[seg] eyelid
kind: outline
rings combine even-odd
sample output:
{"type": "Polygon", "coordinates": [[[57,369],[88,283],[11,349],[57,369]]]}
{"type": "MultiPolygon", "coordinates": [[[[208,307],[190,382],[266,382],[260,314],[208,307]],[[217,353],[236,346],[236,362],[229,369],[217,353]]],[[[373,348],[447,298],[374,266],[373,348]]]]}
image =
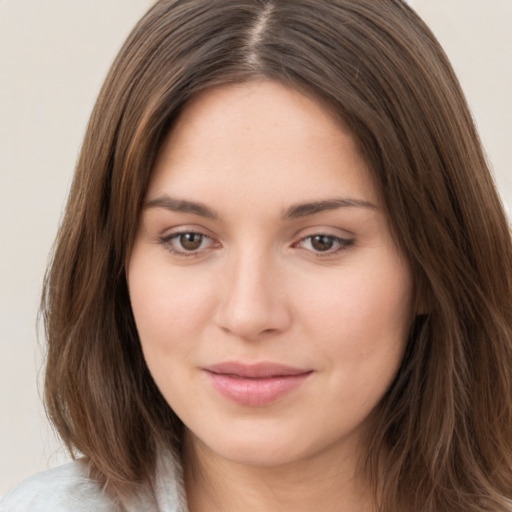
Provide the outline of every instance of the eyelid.
{"type": "MultiPolygon", "coordinates": [[[[156,238],[156,242],[165,247],[168,252],[182,258],[199,257],[203,256],[213,249],[216,249],[222,246],[215,236],[210,234],[208,230],[202,227],[190,225],[181,225],[173,228],[169,228],[156,238]],[[184,248],[180,249],[175,246],[174,240],[181,236],[179,235],[194,234],[202,237],[201,246],[205,240],[209,241],[207,247],[200,247],[197,249],[188,250],[184,248]]],[[[311,228],[306,231],[296,235],[295,240],[291,245],[292,248],[300,249],[310,253],[314,258],[324,258],[333,257],[351,248],[355,243],[355,237],[346,231],[342,234],[339,229],[311,228]],[[334,247],[324,250],[317,250],[313,247],[309,248],[305,246],[306,242],[314,239],[316,237],[325,237],[332,240],[334,247]]]]}
{"type": "Polygon", "coordinates": [[[165,247],[167,251],[176,256],[185,258],[196,257],[200,257],[210,250],[216,248],[220,247],[220,242],[216,241],[214,237],[206,233],[207,230],[201,228],[189,226],[180,226],[171,230],[168,230],[157,238],[157,242],[165,247]],[[205,239],[209,239],[211,243],[205,248],[199,248],[196,250],[185,250],[187,249],[180,250],[174,247],[173,240],[180,236],[187,234],[192,234],[199,235],[205,239]]]}
{"type": "Polygon", "coordinates": [[[352,235],[349,237],[333,233],[332,231],[324,229],[316,229],[307,234],[303,234],[297,241],[293,243],[293,247],[307,251],[317,258],[326,258],[336,256],[350,249],[355,243],[355,237],[352,235]],[[306,241],[314,239],[316,237],[326,237],[333,240],[333,242],[338,245],[334,248],[323,251],[312,248],[307,248],[302,246],[306,241]]]}

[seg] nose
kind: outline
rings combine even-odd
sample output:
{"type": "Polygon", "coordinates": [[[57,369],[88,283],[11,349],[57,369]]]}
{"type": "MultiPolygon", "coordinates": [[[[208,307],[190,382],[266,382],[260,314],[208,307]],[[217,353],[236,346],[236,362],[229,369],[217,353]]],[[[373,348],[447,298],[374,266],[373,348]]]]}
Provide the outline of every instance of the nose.
{"type": "Polygon", "coordinates": [[[291,324],[291,314],[285,290],[277,266],[264,257],[253,255],[246,257],[238,257],[236,261],[226,262],[229,266],[222,282],[221,299],[218,306],[216,317],[217,325],[223,330],[241,339],[250,340],[255,340],[285,331],[291,324]]]}

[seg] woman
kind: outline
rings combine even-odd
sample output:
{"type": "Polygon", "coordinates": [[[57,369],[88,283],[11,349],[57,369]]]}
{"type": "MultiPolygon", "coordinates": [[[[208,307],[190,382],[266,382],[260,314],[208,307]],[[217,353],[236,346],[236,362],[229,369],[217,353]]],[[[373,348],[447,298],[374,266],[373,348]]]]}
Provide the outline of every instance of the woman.
{"type": "Polygon", "coordinates": [[[512,511],[512,255],[508,225],[486,165],[466,103],[448,61],[432,34],[404,2],[363,0],[166,0],[157,2],[135,28],[110,71],[91,118],[44,290],[43,309],[48,340],[45,400],[51,418],[70,451],[82,459],[24,482],[4,500],[1,510],[206,510],[512,511]]]}

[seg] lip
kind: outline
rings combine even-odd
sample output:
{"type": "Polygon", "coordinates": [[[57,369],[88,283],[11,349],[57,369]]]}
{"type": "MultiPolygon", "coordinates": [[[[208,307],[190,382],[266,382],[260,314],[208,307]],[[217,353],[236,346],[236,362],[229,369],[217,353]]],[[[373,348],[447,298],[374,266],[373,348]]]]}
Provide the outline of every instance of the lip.
{"type": "Polygon", "coordinates": [[[313,372],[313,370],[293,367],[276,363],[268,362],[253,364],[244,364],[236,362],[226,362],[207,367],[203,369],[208,376],[214,388],[225,397],[238,404],[251,407],[268,405],[302,385],[313,372]]]}

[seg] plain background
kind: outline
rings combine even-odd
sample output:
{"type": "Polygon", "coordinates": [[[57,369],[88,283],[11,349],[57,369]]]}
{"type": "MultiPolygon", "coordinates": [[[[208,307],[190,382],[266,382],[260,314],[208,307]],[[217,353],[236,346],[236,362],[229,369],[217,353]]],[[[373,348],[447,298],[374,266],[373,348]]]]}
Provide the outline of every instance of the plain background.
{"type": "MultiPolygon", "coordinates": [[[[40,289],[46,263],[63,207],[88,117],[108,67],[131,28],[153,1],[147,0],[0,0],[0,329],[0,496],[24,476],[68,460],[47,423],[40,400],[42,347],[36,336],[36,320],[40,289]]],[[[431,27],[445,48],[465,90],[505,204],[512,204],[512,30],[512,0],[410,0],[412,4],[431,27]]]]}

